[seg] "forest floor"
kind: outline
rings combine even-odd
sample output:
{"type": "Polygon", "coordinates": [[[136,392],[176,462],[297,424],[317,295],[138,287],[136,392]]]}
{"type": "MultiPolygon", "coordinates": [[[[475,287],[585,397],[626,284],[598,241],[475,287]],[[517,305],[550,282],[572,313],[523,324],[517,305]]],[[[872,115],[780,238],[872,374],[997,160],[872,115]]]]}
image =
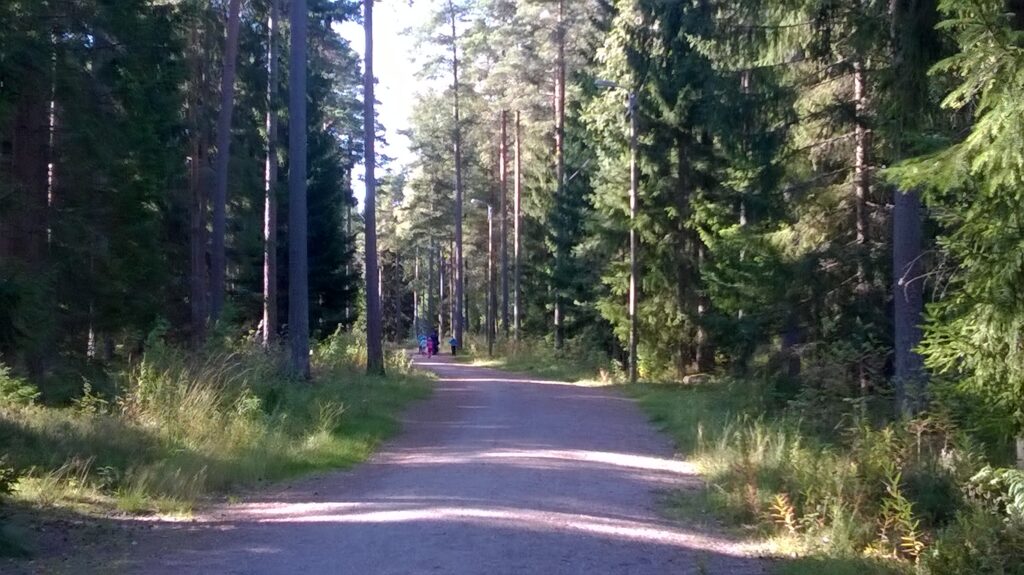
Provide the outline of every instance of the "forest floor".
{"type": "Polygon", "coordinates": [[[108,548],[106,556],[68,563],[68,572],[189,573],[429,573],[714,573],[742,575],[764,573],[771,563],[758,557],[759,546],[728,534],[705,514],[683,518],[664,516],[664,497],[681,489],[701,490],[705,487],[691,465],[674,457],[671,439],[655,431],[635,404],[613,388],[580,386],[454,363],[446,356],[416,362],[439,376],[436,393],[404,414],[402,435],[385,445],[369,462],[356,468],[298,480],[202,511],[189,521],[142,520],[127,544],[108,548]]]}

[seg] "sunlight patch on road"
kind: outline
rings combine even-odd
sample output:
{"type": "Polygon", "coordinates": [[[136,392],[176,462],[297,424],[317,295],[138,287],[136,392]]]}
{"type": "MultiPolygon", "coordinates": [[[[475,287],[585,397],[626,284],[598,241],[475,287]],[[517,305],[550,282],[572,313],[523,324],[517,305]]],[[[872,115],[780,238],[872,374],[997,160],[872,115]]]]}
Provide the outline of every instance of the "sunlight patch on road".
{"type": "Polygon", "coordinates": [[[694,462],[623,453],[581,450],[551,450],[545,449],[517,450],[500,450],[442,453],[435,452],[395,453],[385,458],[386,462],[401,465],[451,465],[475,463],[497,460],[518,461],[541,460],[564,462],[569,465],[580,462],[601,464],[609,466],[690,476],[698,475],[698,468],[694,462]]]}
{"type": "Polygon", "coordinates": [[[328,523],[351,524],[385,524],[419,522],[454,522],[469,523],[485,527],[520,529],[534,532],[571,533],[604,537],[615,540],[634,541],[707,551],[738,556],[751,556],[761,551],[760,545],[755,543],[738,544],[733,541],[692,531],[677,529],[657,523],[590,515],[517,508],[424,505],[396,509],[393,505],[366,503],[310,503],[290,505],[278,508],[269,513],[265,510],[252,519],[259,523],[328,523]]]}
{"type": "Polygon", "coordinates": [[[440,376],[441,381],[445,382],[460,383],[481,383],[522,384],[550,385],[580,387],[597,387],[589,382],[569,382],[556,380],[533,379],[518,377],[503,377],[499,376],[480,378],[452,377],[440,376]]]}
{"type": "Polygon", "coordinates": [[[500,450],[481,453],[482,458],[511,459],[549,459],[600,463],[620,467],[625,467],[653,471],[662,471],[684,475],[696,475],[698,471],[694,463],[686,461],[620,453],[577,450],[500,450]]]}

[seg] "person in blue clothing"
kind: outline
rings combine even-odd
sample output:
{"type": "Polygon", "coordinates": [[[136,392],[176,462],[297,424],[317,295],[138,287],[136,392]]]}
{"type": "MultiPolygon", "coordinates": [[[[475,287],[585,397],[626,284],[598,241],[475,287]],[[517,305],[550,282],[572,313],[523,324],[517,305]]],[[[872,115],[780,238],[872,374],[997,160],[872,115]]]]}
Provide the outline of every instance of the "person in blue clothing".
{"type": "Polygon", "coordinates": [[[420,334],[418,337],[419,354],[424,355],[426,351],[427,345],[427,338],[424,334],[420,334]]]}
{"type": "Polygon", "coordinates": [[[450,338],[449,343],[451,347],[451,352],[452,356],[455,356],[456,354],[458,342],[456,338],[454,336],[450,338]]]}

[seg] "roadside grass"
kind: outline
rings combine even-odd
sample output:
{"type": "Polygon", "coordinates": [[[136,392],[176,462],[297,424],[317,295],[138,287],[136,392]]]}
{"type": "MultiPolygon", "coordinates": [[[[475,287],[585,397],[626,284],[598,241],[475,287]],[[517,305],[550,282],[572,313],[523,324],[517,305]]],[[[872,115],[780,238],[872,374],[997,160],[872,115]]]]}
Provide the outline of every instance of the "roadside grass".
{"type": "Polygon", "coordinates": [[[770,555],[781,558],[772,568],[777,575],[832,574],[897,574],[1024,573],[1024,472],[989,468],[976,444],[939,415],[924,415],[915,419],[876,424],[854,411],[849,418],[822,425],[799,402],[781,406],[748,380],[721,378],[697,385],[645,384],[623,387],[665,432],[673,437],[680,451],[696,463],[708,486],[703,492],[681,491],[666,498],[670,515],[685,518],[715,516],[732,529],[763,540],[770,555]],[[834,428],[832,433],[821,432],[822,427],[834,428]]]}
{"type": "Polygon", "coordinates": [[[860,557],[807,556],[783,561],[775,565],[773,571],[775,575],[908,575],[914,571],[910,565],[889,561],[860,557]]]}
{"type": "MultiPolygon", "coordinates": [[[[319,470],[349,467],[367,458],[381,440],[397,432],[396,413],[412,401],[429,395],[431,386],[426,376],[414,372],[403,352],[389,355],[387,378],[367,377],[359,360],[366,357],[358,339],[338,334],[320,344],[313,353],[313,382],[288,377],[281,352],[268,353],[250,343],[225,346],[195,355],[154,342],[140,362],[121,374],[118,394],[100,398],[89,390],[69,407],[47,407],[31,401],[0,402],[0,441],[6,452],[0,467],[13,469],[18,477],[11,486],[8,502],[17,506],[71,511],[84,514],[137,513],[187,514],[203,498],[319,470]]],[[[4,538],[0,532],[0,551],[17,548],[16,537],[4,538]]]]}
{"type": "Polygon", "coordinates": [[[603,353],[590,351],[570,341],[562,351],[556,351],[550,342],[502,340],[495,342],[493,356],[489,355],[486,339],[478,336],[470,336],[462,350],[462,355],[456,356],[456,360],[478,366],[534,375],[544,378],[584,384],[605,385],[615,383],[621,379],[621,370],[605,357],[603,353]]]}

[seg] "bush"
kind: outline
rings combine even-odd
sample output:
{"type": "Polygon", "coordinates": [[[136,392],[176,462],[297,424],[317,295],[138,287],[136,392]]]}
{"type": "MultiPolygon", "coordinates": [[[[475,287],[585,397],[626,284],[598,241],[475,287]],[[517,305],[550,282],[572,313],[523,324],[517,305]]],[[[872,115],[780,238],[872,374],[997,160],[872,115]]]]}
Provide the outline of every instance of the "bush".
{"type": "Polygon", "coordinates": [[[0,457],[0,497],[8,495],[13,491],[14,485],[17,479],[17,475],[12,467],[10,467],[6,456],[0,457]]]}
{"type": "Polygon", "coordinates": [[[1024,575],[1024,525],[1016,522],[1009,522],[992,512],[984,505],[973,504],[958,514],[955,523],[941,532],[933,545],[924,556],[923,567],[925,572],[931,575],[1024,575]]]}
{"type": "Polygon", "coordinates": [[[18,405],[22,406],[34,403],[38,398],[40,394],[36,387],[21,379],[13,376],[9,367],[0,362],[0,407],[7,405],[18,405]]]}

